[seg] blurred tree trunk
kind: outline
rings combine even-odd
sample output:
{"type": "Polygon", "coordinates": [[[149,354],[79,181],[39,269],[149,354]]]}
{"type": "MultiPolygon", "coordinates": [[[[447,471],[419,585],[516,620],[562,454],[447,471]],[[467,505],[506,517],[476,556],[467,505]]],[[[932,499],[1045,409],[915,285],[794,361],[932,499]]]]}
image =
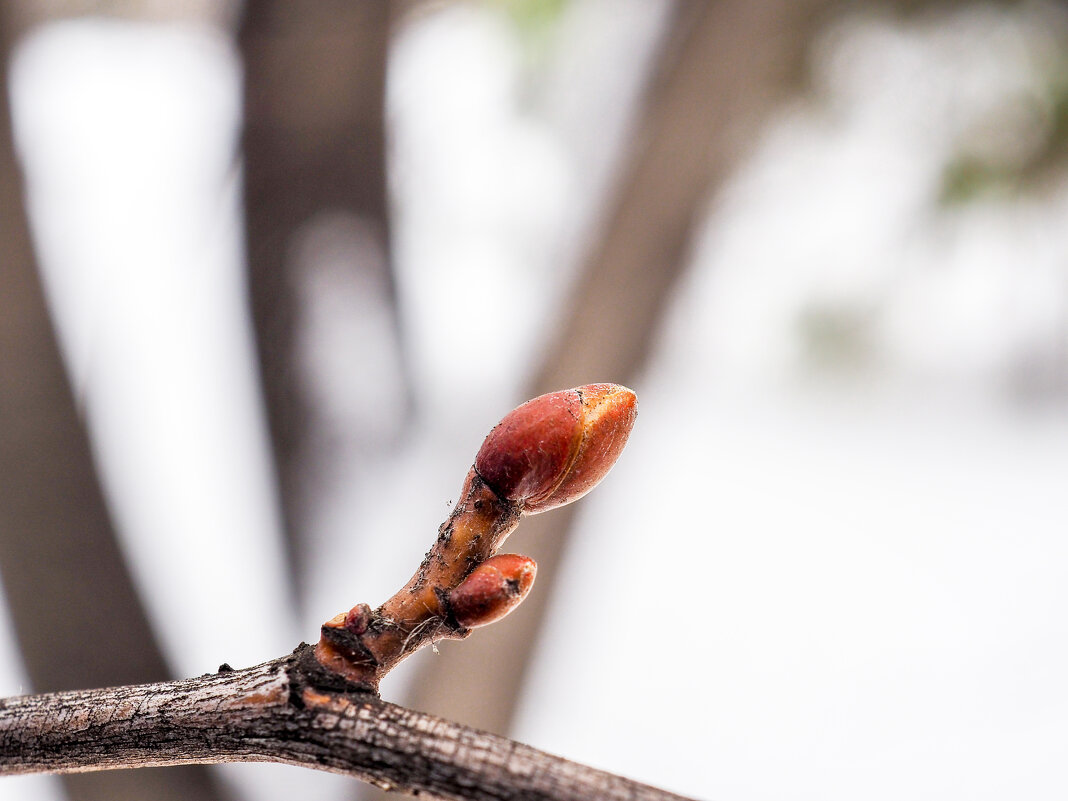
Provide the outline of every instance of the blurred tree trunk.
{"type": "Polygon", "coordinates": [[[332,0],[248,0],[240,33],[240,45],[245,67],[243,147],[247,252],[252,313],[291,566],[299,600],[308,507],[314,502],[313,481],[317,447],[311,445],[311,399],[303,382],[297,342],[300,313],[300,264],[294,253],[302,233],[328,216],[350,222],[367,258],[348,260],[346,278],[358,279],[360,271],[386,272],[376,278],[392,301],[394,293],[389,263],[389,233],[384,124],[384,87],[390,24],[390,3],[332,0]]]}
{"type": "MultiPolygon", "coordinates": [[[[89,444],[60,355],[35,261],[13,145],[7,90],[7,66],[14,34],[0,7],[0,219],[0,422],[0,573],[28,677],[37,692],[159,681],[171,678],[155,640],[119,548],[98,479],[89,444]]],[[[118,772],[64,776],[63,780],[71,798],[98,801],[151,798],[183,801],[221,797],[205,767],[201,766],[136,773],[118,772]]]]}
{"type": "MultiPolygon", "coordinates": [[[[531,383],[528,396],[592,381],[632,382],[639,376],[676,281],[686,265],[693,234],[711,197],[730,173],[776,103],[798,86],[803,75],[805,49],[833,0],[685,0],[678,4],[632,137],[632,146],[619,170],[620,178],[573,292],[568,316],[551,330],[560,332],[531,383]]],[[[524,548],[539,564],[538,587],[504,625],[493,627],[431,661],[415,684],[412,707],[498,733],[508,731],[563,554],[575,506],[524,520],[520,530],[524,548]]]]}

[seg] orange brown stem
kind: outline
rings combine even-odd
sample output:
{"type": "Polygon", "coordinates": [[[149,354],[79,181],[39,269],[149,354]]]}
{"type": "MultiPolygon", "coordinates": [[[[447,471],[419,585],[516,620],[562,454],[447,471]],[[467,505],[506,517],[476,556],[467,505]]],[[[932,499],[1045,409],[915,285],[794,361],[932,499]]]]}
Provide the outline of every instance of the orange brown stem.
{"type": "Polygon", "coordinates": [[[514,409],[488,434],[462,487],[459,503],[439,529],[438,538],[409,582],[376,611],[363,603],[325,623],[315,656],[323,667],[361,685],[376,689],[379,681],[396,663],[428,642],[467,636],[470,627],[498,620],[514,608],[528,592],[536,569],[532,560],[514,555],[493,556],[524,514],[533,514],[566,504],[584,495],[607,474],[624,447],[636,415],[636,398],[631,390],[612,384],[595,384],[540,396],[514,409]]]}

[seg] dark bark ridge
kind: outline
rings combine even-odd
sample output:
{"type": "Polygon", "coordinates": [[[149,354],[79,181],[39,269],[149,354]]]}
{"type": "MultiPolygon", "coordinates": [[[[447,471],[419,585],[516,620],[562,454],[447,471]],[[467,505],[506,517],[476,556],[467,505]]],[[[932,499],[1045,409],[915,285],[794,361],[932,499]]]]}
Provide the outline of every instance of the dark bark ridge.
{"type": "Polygon", "coordinates": [[[222,669],[219,673],[173,682],[0,699],[0,776],[44,772],[66,773],[119,768],[229,762],[280,762],[350,775],[384,788],[429,798],[484,801],[590,801],[597,799],[640,801],[679,801],[683,797],[544,753],[529,746],[386,702],[373,693],[344,686],[344,680],[319,668],[309,646],[301,645],[289,656],[243,670],[222,669]]]}

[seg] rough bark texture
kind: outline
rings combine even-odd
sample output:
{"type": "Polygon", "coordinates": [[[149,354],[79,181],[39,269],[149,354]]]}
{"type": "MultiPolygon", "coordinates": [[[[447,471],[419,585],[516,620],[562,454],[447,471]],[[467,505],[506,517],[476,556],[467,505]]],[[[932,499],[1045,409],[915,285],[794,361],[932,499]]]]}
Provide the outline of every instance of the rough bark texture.
{"type": "Polygon", "coordinates": [[[506,739],[384,702],[374,694],[350,691],[316,670],[306,645],[290,656],[244,670],[222,672],[188,680],[150,685],[12,698],[0,701],[0,774],[100,770],[110,768],[198,763],[274,761],[350,775],[386,788],[437,799],[553,801],[668,801],[682,797],[574,763],[506,739]]]}
{"type": "MultiPolygon", "coordinates": [[[[35,261],[14,151],[6,88],[6,65],[14,34],[0,6],[0,322],[0,572],[27,675],[34,688],[47,691],[167,679],[169,674],[117,543],[84,428],[60,354],[35,261]]],[[[80,801],[114,801],[149,797],[163,801],[220,797],[221,793],[203,767],[141,775],[72,777],[65,782],[68,795],[80,801]]]]}
{"type": "MultiPolygon", "coordinates": [[[[806,44],[836,0],[685,0],[679,2],[648,90],[617,185],[574,290],[568,315],[559,325],[546,327],[557,335],[527,393],[533,395],[595,379],[633,385],[643,367],[672,290],[686,263],[693,232],[712,193],[729,173],[775,103],[801,82],[806,44]]],[[[524,522],[521,548],[539,563],[539,584],[510,619],[508,626],[494,627],[459,648],[443,649],[441,657],[428,663],[409,700],[412,706],[500,733],[507,732],[566,545],[574,510],[573,506],[524,522]]]]}

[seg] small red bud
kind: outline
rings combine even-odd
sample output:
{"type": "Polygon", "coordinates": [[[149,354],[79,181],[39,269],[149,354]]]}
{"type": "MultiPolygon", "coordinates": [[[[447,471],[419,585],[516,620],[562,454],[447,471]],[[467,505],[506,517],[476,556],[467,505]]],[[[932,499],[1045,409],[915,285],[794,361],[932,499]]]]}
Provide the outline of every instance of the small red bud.
{"type": "Polygon", "coordinates": [[[526,597],[532,586],[536,572],[536,562],[528,557],[514,554],[499,554],[489,558],[471,572],[449,595],[449,605],[456,621],[462,628],[471,628],[485,625],[501,619],[516,607],[526,597]]]}
{"type": "Polygon", "coordinates": [[[490,432],[476,456],[475,470],[498,496],[518,503],[525,513],[535,513],[566,504],[584,495],[607,474],[625,445],[636,416],[636,396],[630,389],[614,384],[593,384],[543,395],[515,408],[490,432]]]}
{"type": "Polygon", "coordinates": [[[353,607],[346,615],[344,621],[344,627],[352,633],[356,635],[362,634],[366,631],[372,615],[369,605],[362,603],[353,607]]]}

